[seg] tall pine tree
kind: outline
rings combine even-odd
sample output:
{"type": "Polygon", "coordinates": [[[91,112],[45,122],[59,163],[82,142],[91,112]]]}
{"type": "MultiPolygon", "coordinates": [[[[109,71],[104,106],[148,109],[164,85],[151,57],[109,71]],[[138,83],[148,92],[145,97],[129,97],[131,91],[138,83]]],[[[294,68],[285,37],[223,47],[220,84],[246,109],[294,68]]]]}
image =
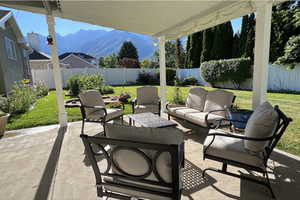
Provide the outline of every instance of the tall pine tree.
{"type": "Polygon", "coordinates": [[[191,54],[191,63],[192,67],[199,67],[200,65],[200,61],[202,49],[203,32],[198,32],[193,34],[192,35],[192,47],[190,52],[191,54]]]}
{"type": "Polygon", "coordinates": [[[120,49],[119,53],[118,55],[120,60],[124,58],[131,58],[139,60],[138,59],[138,53],[136,48],[131,41],[124,41],[121,48],[120,49]]]}
{"type": "Polygon", "coordinates": [[[223,59],[227,59],[232,57],[232,49],[233,35],[233,31],[232,26],[230,21],[219,25],[214,28],[214,36],[213,45],[211,51],[211,58],[215,60],[223,59]]]}
{"type": "Polygon", "coordinates": [[[250,57],[250,58],[253,62],[254,58],[254,54],[255,36],[255,14],[253,13],[251,13],[248,20],[248,24],[247,37],[245,45],[243,57],[250,57]]]}
{"type": "Polygon", "coordinates": [[[202,53],[201,51],[201,63],[211,60],[211,59],[213,56],[211,54],[211,50],[213,45],[214,37],[214,28],[210,28],[203,31],[202,53]]]}
{"type": "Polygon", "coordinates": [[[183,68],[184,66],[184,50],[182,46],[181,41],[182,40],[178,39],[176,41],[176,67],[179,68],[183,68]]]}
{"type": "Polygon", "coordinates": [[[249,17],[250,16],[247,15],[243,16],[242,20],[242,24],[241,28],[239,44],[240,45],[239,48],[240,51],[238,55],[237,56],[237,57],[241,57],[245,52],[245,48],[247,39],[248,31],[249,21],[249,17]]]}
{"type": "Polygon", "coordinates": [[[186,52],[185,61],[184,68],[191,68],[191,44],[192,42],[191,35],[189,35],[187,40],[186,47],[186,52]]]}

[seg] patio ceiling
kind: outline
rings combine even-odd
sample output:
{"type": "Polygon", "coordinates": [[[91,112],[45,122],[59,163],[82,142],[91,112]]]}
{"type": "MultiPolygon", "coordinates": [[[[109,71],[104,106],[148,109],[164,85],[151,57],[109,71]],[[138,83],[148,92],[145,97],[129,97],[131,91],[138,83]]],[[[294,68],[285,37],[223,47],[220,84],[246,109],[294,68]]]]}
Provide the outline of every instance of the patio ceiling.
{"type": "Polygon", "coordinates": [[[72,1],[68,0],[52,1],[30,1],[1,1],[0,5],[18,9],[25,10],[37,13],[47,14],[52,13],[53,16],[60,17],[113,28],[133,32],[150,35],[157,37],[164,36],[166,40],[173,39],[215,26],[230,20],[250,13],[255,11],[258,4],[269,2],[277,3],[283,0],[237,0],[233,1],[223,0],[216,0],[210,1],[206,0],[174,1],[167,0],[163,1],[129,1],[125,0],[115,1],[97,1],[93,0],[87,1],[72,1]]]}

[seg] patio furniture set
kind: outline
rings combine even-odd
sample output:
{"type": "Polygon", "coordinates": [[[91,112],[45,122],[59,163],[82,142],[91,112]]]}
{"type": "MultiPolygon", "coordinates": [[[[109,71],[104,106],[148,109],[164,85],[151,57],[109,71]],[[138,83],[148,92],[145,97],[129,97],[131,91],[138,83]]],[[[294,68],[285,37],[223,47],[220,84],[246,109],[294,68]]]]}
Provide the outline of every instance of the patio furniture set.
{"type": "Polygon", "coordinates": [[[185,105],[174,105],[168,104],[166,108],[168,116],[168,120],[160,117],[161,104],[159,100],[157,88],[146,86],[137,89],[137,97],[132,104],[133,114],[126,115],[129,119],[129,126],[123,124],[123,116],[122,109],[114,109],[106,108],[100,92],[92,90],[82,92],[79,96],[81,104],[82,122],[82,132],[81,137],[85,146],[85,152],[90,161],[95,174],[98,197],[112,197],[120,199],[170,199],[177,200],[181,199],[182,186],[181,171],[184,167],[184,135],[182,131],[176,128],[177,123],[170,121],[170,117],[175,117],[196,125],[210,129],[203,145],[203,159],[210,159],[222,163],[222,169],[208,168],[202,171],[204,177],[207,170],[211,170],[228,175],[241,178],[241,174],[236,174],[227,171],[227,165],[230,165],[261,173],[265,178],[264,182],[252,176],[243,178],[267,186],[273,198],[275,198],[271,186],[266,168],[270,155],[292,119],[288,117],[276,106],[274,107],[267,102],[263,103],[254,111],[246,125],[244,134],[223,131],[220,127],[231,125],[227,117],[227,111],[233,104],[235,97],[233,93],[222,90],[207,91],[201,88],[192,88],[189,92],[185,105]],[[101,123],[104,128],[104,135],[99,137],[84,134],[84,122],[94,122],[101,123]],[[107,167],[103,171],[97,162],[100,158],[107,160],[107,167]],[[120,117],[122,124],[106,123],[120,117]],[[142,127],[136,127],[134,123],[138,124],[142,127]],[[108,151],[106,146],[110,147],[108,151]]]}

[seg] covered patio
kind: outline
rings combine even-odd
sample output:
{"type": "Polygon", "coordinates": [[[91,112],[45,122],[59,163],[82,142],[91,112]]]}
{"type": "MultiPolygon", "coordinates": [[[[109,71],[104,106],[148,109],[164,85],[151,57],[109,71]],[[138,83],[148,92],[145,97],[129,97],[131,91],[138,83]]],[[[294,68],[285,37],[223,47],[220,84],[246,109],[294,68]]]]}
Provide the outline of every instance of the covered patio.
{"type": "MultiPolygon", "coordinates": [[[[78,122],[67,124],[67,114],[64,107],[64,96],[61,79],[55,34],[55,17],[60,17],[128,31],[151,35],[159,39],[160,59],[160,93],[163,112],[166,104],[166,77],[165,54],[165,41],[174,39],[206,29],[252,12],[256,12],[256,31],[252,105],[254,109],[266,100],[267,81],[272,5],[281,1],[266,0],[260,1],[251,0],[247,1],[240,0],[232,1],[184,1],[180,2],[140,1],[136,2],[128,1],[89,1],[85,2],[64,0],[58,1],[11,1],[0,2],[1,6],[24,10],[37,13],[46,14],[49,32],[54,41],[51,46],[53,70],[56,87],[60,126],[42,129],[28,130],[31,134],[5,138],[1,141],[2,159],[1,169],[4,176],[0,191],[0,196],[5,196],[11,199],[96,199],[96,192],[93,172],[84,152],[84,147],[79,137],[81,124],[78,122]]],[[[201,175],[202,170],[208,167],[219,167],[219,164],[212,161],[203,161],[202,148],[207,131],[198,127],[188,128],[178,125],[185,133],[186,148],[185,146],[186,165],[183,171],[183,199],[272,199],[265,187],[242,179],[236,179],[229,176],[221,175],[209,172],[204,180],[201,175]]],[[[300,187],[296,184],[300,177],[299,158],[277,150],[271,156],[269,166],[270,176],[277,199],[293,199],[300,194],[300,187]]],[[[98,125],[88,124],[86,134],[94,135],[103,129],[98,125]]],[[[230,171],[237,171],[237,168],[229,168],[230,171]]]]}
{"type": "MultiPolygon", "coordinates": [[[[79,136],[81,126],[80,122],[68,123],[68,130],[61,129],[57,126],[49,126],[22,130],[18,132],[18,136],[13,137],[9,137],[16,133],[15,131],[7,132],[8,137],[1,140],[1,171],[2,177],[0,181],[0,196],[9,199],[51,199],[55,200],[66,199],[96,199],[96,191],[94,174],[90,164],[84,153],[84,147],[79,136]]],[[[188,125],[180,123],[178,127],[185,132],[185,167],[183,171],[183,191],[182,199],[237,199],[250,200],[254,199],[261,200],[272,199],[267,188],[261,185],[243,179],[239,179],[209,171],[204,180],[201,175],[203,169],[210,167],[220,167],[222,164],[207,160],[203,161],[202,149],[202,145],[207,133],[204,129],[188,125]]],[[[272,186],[278,200],[283,199],[294,199],[300,195],[300,190],[299,186],[300,174],[299,158],[275,149],[269,161],[269,172],[272,186]]],[[[87,135],[94,135],[103,129],[101,126],[93,124],[87,124],[87,135]]],[[[241,169],[230,167],[228,171],[235,172],[241,169]]],[[[247,174],[246,170],[240,172],[247,174]]]]}

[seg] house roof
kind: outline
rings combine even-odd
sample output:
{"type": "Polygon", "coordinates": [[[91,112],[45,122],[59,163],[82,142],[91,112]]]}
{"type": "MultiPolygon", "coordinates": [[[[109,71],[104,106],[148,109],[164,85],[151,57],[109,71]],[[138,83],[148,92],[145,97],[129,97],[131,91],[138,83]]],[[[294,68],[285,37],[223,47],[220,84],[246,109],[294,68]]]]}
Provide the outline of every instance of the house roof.
{"type": "Polygon", "coordinates": [[[32,53],[29,55],[29,59],[32,60],[50,60],[51,58],[50,56],[42,52],[37,51],[33,49],[32,53]]]}
{"type": "Polygon", "coordinates": [[[256,11],[261,6],[267,4],[275,4],[286,0],[209,0],[171,1],[170,0],[162,1],[153,0],[151,1],[130,1],[126,0],[114,1],[82,1],[76,0],[72,1],[68,0],[50,1],[39,0],[37,1],[26,0],[15,3],[15,1],[1,1],[0,5],[33,12],[46,14],[50,13],[55,16],[102,26],[133,32],[155,36],[156,37],[165,36],[167,40],[179,38],[179,37],[203,30],[256,11]]]}
{"type": "Polygon", "coordinates": [[[68,52],[61,54],[60,56],[59,54],[59,59],[61,60],[67,57],[72,54],[77,56],[83,59],[96,59],[96,58],[87,54],[80,52],[68,52]]]}
{"type": "MultiPolygon", "coordinates": [[[[0,28],[5,29],[6,27],[6,23],[9,23],[11,26],[17,38],[19,43],[24,44],[26,44],[25,40],[21,31],[14,17],[12,11],[0,10],[0,28]]],[[[29,49],[26,45],[23,46],[29,49]]]]}

